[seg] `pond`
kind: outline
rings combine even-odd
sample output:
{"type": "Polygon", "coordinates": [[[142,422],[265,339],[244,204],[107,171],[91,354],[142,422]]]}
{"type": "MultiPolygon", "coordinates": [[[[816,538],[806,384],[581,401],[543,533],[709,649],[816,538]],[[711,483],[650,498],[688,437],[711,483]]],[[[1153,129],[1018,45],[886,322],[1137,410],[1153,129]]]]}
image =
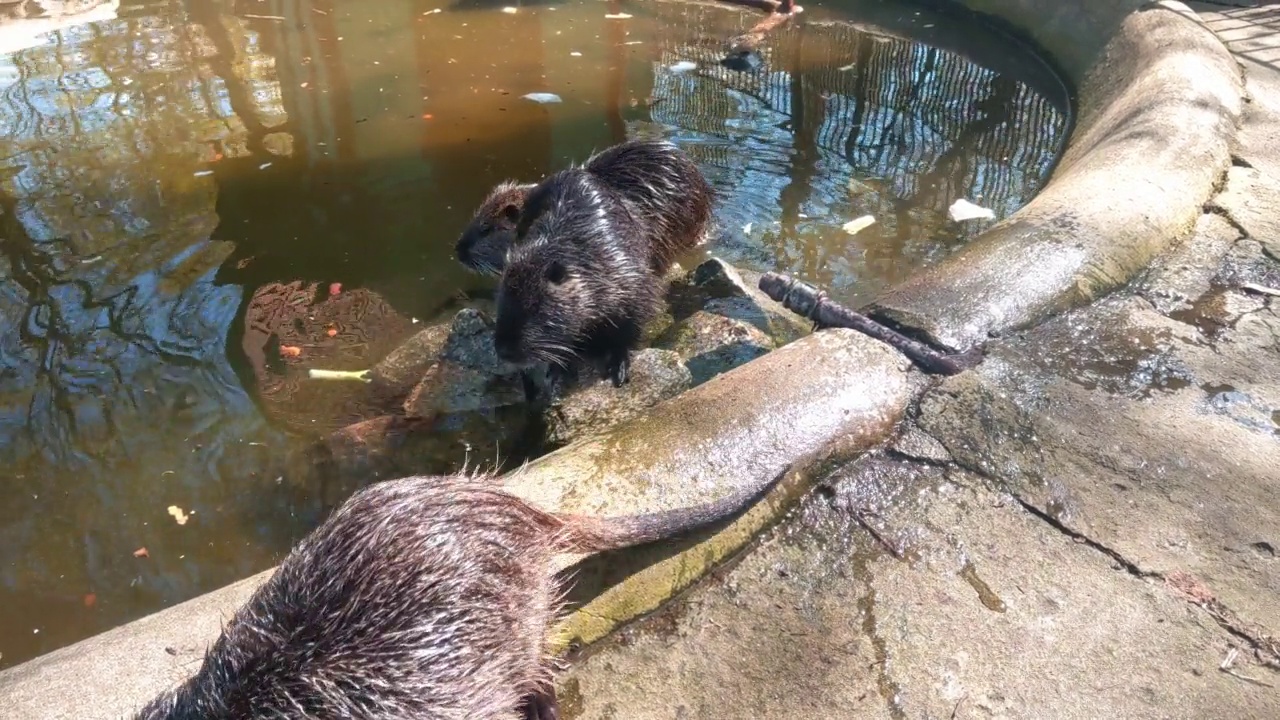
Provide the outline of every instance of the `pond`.
{"type": "Polygon", "coordinates": [[[1053,167],[1069,124],[1068,94],[1037,56],[969,18],[897,3],[851,1],[806,7],[802,20],[770,37],[760,71],[736,72],[716,64],[724,42],[760,18],[740,8],[661,1],[552,1],[506,9],[477,1],[445,6],[442,0],[40,0],[0,5],[0,412],[0,668],[14,664],[265,569],[318,521],[322,506],[305,451],[321,434],[365,416],[363,408],[314,396],[282,367],[283,356],[336,368],[366,368],[418,329],[492,293],[492,281],[464,272],[452,257],[452,243],[487,190],[505,177],[533,180],[629,136],[670,137],[698,161],[718,193],[717,234],[700,251],[753,269],[789,271],[853,304],[962,246],[991,222],[951,223],[946,208],[962,197],[1007,216],[1032,197],[1053,167]],[[866,214],[878,222],[852,236],[841,225],[866,214]],[[554,92],[562,102],[542,105],[522,96],[554,92]]]}

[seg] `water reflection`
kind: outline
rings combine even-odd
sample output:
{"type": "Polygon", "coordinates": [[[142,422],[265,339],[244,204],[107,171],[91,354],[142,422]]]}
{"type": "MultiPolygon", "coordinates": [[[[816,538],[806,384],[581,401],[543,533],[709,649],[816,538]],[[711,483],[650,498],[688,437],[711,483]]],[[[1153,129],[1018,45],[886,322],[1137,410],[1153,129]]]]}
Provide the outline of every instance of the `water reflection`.
{"type": "MultiPolygon", "coordinates": [[[[515,15],[465,3],[439,12],[434,2],[331,0],[40,0],[0,10],[0,289],[0,464],[9,474],[0,491],[0,662],[3,667],[265,568],[317,519],[325,492],[308,465],[293,462],[329,429],[382,412],[347,385],[307,385],[306,367],[365,368],[422,325],[491,290],[491,281],[462,272],[450,256],[452,242],[487,189],[503,178],[535,179],[629,135],[671,136],[699,159],[721,197],[718,220],[725,232],[707,249],[760,269],[781,268],[860,297],[953,249],[976,230],[945,222],[945,207],[957,196],[979,199],[1005,216],[1033,194],[1053,161],[1066,121],[1060,99],[1049,95],[1017,53],[973,63],[950,35],[926,46],[895,35],[938,19],[896,5],[855,2],[851,12],[897,31],[856,27],[817,7],[770,44],[762,74],[734,74],[715,65],[715,46],[756,19],[736,9],[664,3],[576,2],[521,7],[515,15]],[[880,219],[872,230],[849,239],[839,224],[867,212],[880,219]],[[545,107],[519,98],[535,91],[559,93],[565,102],[545,107]],[[166,510],[172,504],[192,516],[181,526],[166,510]],[[701,63],[694,73],[671,69],[689,59],[701,63]]],[[[979,48],[996,43],[978,27],[946,20],[979,48]]]]}

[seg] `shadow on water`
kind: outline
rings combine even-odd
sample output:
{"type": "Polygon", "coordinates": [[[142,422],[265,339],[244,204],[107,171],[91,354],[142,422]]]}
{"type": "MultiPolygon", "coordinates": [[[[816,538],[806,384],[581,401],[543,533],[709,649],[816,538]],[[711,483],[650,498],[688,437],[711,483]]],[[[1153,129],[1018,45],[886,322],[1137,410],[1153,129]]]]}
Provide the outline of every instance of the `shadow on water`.
{"type": "Polygon", "coordinates": [[[307,367],[367,368],[420,327],[490,295],[492,282],[461,271],[451,257],[453,241],[486,191],[504,177],[532,180],[628,136],[669,136],[699,161],[718,192],[720,233],[704,250],[748,267],[790,271],[851,303],[960,247],[989,223],[951,224],[945,208],[962,196],[1008,215],[1035,193],[1056,158],[1068,121],[1065,102],[1031,58],[975,24],[898,4],[851,2],[810,12],[769,41],[760,73],[736,73],[717,65],[719,43],[758,19],[739,9],[664,2],[546,2],[505,13],[488,3],[438,4],[416,0],[43,0],[0,7],[0,344],[0,657],[2,668],[240,578],[273,563],[332,504],[304,452],[329,431],[379,413],[375,400],[310,387],[300,380],[307,367]],[[878,223],[851,238],[840,225],[866,213],[878,223]],[[521,98],[528,92],[556,92],[564,102],[545,106],[521,98]]]}

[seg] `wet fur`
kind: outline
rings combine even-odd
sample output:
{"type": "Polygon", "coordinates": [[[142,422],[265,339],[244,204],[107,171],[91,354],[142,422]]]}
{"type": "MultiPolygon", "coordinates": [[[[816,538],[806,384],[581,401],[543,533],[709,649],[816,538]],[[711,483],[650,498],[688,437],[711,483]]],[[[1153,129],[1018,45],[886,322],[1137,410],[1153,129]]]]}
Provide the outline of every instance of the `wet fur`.
{"type": "Polygon", "coordinates": [[[549,177],[529,194],[521,219],[523,239],[509,249],[498,290],[495,348],[500,358],[525,367],[543,361],[559,374],[571,373],[580,362],[603,360],[607,374],[618,387],[627,381],[630,351],[639,343],[644,326],[662,309],[664,281],[654,268],[655,256],[645,224],[612,188],[584,169],[572,168],[549,177]]]}
{"type": "Polygon", "coordinates": [[[505,181],[494,188],[478,208],[472,220],[455,245],[455,255],[461,263],[480,273],[496,275],[501,273],[507,249],[515,242],[518,223],[527,195],[535,186],[531,184],[521,184],[514,181],[505,181]]]}
{"type": "MultiPolygon", "coordinates": [[[[664,140],[643,139],[624,142],[595,154],[579,168],[595,176],[627,204],[641,226],[651,252],[651,267],[660,275],[666,272],[679,254],[693,248],[702,240],[710,224],[713,191],[696,164],[673,143],[664,140]]],[[[520,239],[545,208],[533,207],[521,215],[533,185],[507,181],[494,188],[482,204],[455,246],[456,255],[463,264],[477,271],[495,275],[501,272],[506,251],[520,239]]]]}
{"type": "Polygon", "coordinates": [[[552,664],[546,645],[547,631],[561,613],[564,588],[555,571],[558,554],[600,551],[672,537],[726,518],[750,505],[766,488],[744,489],[703,507],[613,519],[550,515],[501,490],[493,478],[411,477],[379,483],[359,491],[299,544],[229,622],[193,677],[150,702],[136,717],[142,720],[193,718],[240,720],[347,718],[351,720],[509,720],[520,717],[547,719],[557,717],[552,664]]]}

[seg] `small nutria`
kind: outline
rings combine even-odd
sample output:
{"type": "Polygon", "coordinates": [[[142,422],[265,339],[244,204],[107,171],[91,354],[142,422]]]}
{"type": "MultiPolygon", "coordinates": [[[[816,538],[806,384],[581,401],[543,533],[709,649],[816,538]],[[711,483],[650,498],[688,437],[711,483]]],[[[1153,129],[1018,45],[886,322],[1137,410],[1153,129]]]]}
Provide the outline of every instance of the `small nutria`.
{"type": "MultiPolygon", "coordinates": [[[[664,140],[638,139],[620,143],[593,155],[579,168],[597,178],[626,203],[647,237],[652,268],[660,275],[666,272],[677,255],[692,248],[702,240],[710,223],[713,192],[697,165],[673,143],[664,140]]],[[[521,238],[546,207],[529,207],[529,212],[522,214],[534,185],[506,181],[494,188],[482,204],[455,246],[456,255],[463,264],[477,271],[495,275],[501,272],[507,250],[521,238]]]]}
{"type": "Polygon", "coordinates": [[[718,501],[694,508],[615,518],[549,514],[502,490],[492,477],[409,477],[378,483],[356,493],[298,545],[228,623],[192,678],[152,700],[136,717],[140,720],[191,718],[239,720],[346,718],[350,720],[515,720],[554,720],[558,715],[547,635],[563,611],[564,581],[560,573],[587,554],[671,538],[731,518],[763,494],[773,484],[739,490],[718,501]]]}
{"type": "Polygon", "coordinates": [[[553,386],[575,373],[580,361],[604,361],[606,375],[618,388],[628,381],[630,353],[640,340],[644,326],[657,315],[662,305],[663,279],[653,269],[655,253],[638,217],[604,182],[582,169],[570,168],[548,178],[529,194],[522,224],[536,207],[537,213],[520,241],[509,249],[497,293],[497,310],[494,341],[498,358],[527,369],[539,361],[549,364],[553,386]]]}

